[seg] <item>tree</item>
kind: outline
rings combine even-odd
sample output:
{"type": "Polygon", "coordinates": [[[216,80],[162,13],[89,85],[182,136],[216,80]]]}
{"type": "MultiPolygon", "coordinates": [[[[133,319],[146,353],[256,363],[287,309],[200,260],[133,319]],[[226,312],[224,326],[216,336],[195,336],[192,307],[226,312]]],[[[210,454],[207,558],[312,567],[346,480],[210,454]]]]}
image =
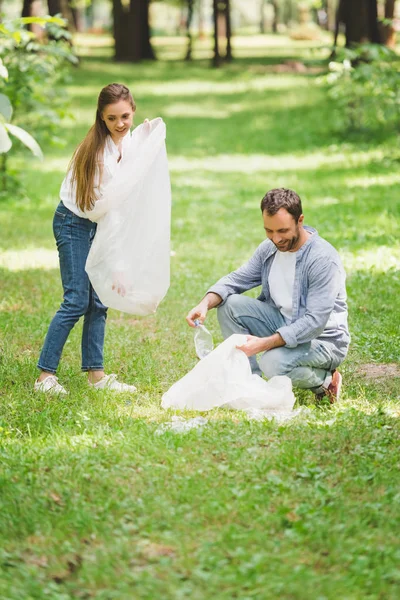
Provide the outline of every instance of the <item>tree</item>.
{"type": "Polygon", "coordinates": [[[22,12],[21,15],[23,18],[32,16],[33,0],[23,0],[22,12]]]}
{"type": "Polygon", "coordinates": [[[272,33],[277,33],[278,31],[278,24],[279,10],[279,6],[277,0],[269,0],[273,8],[272,33]]]}
{"type": "Polygon", "coordinates": [[[63,10],[62,9],[62,4],[61,0],[47,0],[48,7],[48,11],[50,16],[54,16],[58,14],[62,14],[63,10]]]}
{"type": "Polygon", "coordinates": [[[338,8],[337,19],[337,24],[335,34],[335,43],[336,41],[340,22],[344,24],[345,28],[346,47],[350,47],[353,45],[366,42],[377,43],[381,43],[381,38],[378,23],[378,13],[377,0],[340,0],[338,8]]]}
{"type": "Polygon", "coordinates": [[[187,61],[191,60],[192,54],[192,41],[191,26],[193,17],[194,7],[194,0],[187,0],[188,13],[186,23],[186,32],[188,42],[187,43],[187,50],[185,58],[187,61]]]}
{"type": "Polygon", "coordinates": [[[217,67],[219,66],[223,60],[228,61],[232,60],[231,35],[230,4],[230,0],[213,0],[213,10],[214,32],[214,48],[213,65],[217,67]],[[221,33],[221,37],[226,37],[226,51],[224,56],[221,55],[219,42],[221,33]]]}
{"type": "MultiPolygon", "coordinates": [[[[75,0],[47,0],[47,11],[50,16],[55,16],[60,14],[67,20],[69,29],[74,28],[79,32],[81,22],[80,18],[81,10],[75,0]]],[[[37,5],[35,0],[23,0],[23,3],[21,17],[30,17],[39,16],[34,12],[37,11],[37,5]]],[[[28,24],[28,29],[33,30],[35,29],[35,24],[28,24]]],[[[35,33],[38,33],[37,28],[35,33]]]]}
{"type": "Polygon", "coordinates": [[[384,22],[382,26],[382,39],[383,43],[389,47],[394,49],[396,43],[396,39],[395,30],[393,26],[393,22],[395,11],[395,0],[385,0],[384,11],[384,22]]]}
{"type": "Polygon", "coordinates": [[[149,9],[149,4],[150,0],[129,0],[128,4],[122,0],[113,0],[113,13],[115,49],[115,60],[118,62],[137,62],[143,59],[155,59],[154,52],[150,40],[149,9]]]}

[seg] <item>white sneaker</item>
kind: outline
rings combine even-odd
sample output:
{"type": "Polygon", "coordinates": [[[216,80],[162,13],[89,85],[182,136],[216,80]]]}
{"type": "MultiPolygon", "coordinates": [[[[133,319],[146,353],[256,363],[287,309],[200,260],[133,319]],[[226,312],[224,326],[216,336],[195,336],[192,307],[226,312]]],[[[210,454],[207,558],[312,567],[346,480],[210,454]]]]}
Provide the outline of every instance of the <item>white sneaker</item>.
{"type": "Polygon", "coordinates": [[[130,385],[117,381],[117,374],[111,374],[109,375],[105,375],[98,382],[94,384],[89,382],[90,386],[98,390],[103,389],[111,391],[118,393],[128,392],[133,393],[137,391],[137,389],[134,385],[130,385]]]}
{"type": "Polygon", "coordinates": [[[44,379],[40,381],[36,379],[34,386],[34,391],[47,393],[53,395],[64,395],[68,394],[65,388],[58,382],[58,378],[54,375],[49,375],[44,379]]]}

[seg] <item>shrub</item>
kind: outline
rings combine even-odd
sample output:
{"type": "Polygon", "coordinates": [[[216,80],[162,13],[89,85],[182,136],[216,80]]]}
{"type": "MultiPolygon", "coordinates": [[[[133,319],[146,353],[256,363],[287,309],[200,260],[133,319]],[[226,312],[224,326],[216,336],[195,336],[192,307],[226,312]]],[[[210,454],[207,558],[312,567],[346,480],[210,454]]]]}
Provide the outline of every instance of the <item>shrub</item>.
{"type": "Polygon", "coordinates": [[[399,58],[393,51],[384,46],[368,44],[364,44],[352,49],[342,49],[335,60],[329,64],[330,73],[321,80],[329,85],[329,94],[335,105],[335,121],[339,128],[358,130],[363,129],[375,129],[384,125],[400,126],[400,91],[399,58]]]}
{"type": "MultiPolygon", "coordinates": [[[[1,123],[0,140],[0,151],[3,155],[2,165],[3,179],[5,183],[6,153],[12,148],[8,133],[13,134],[36,155],[40,155],[40,149],[28,132],[33,134],[40,142],[63,143],[57,135],[62,119],[66,114],[66,96],[61,90],[66,80],[69,65],[76,64],[77,60],[72,51],[70,41],[70,35],[64,28],[66,22],[58,17],[48,17],[44,18],[24,18],[0,23],[0,53],[2,57],[0,64],[1,123]],[[36,36],[24,27],[30,23],[37,23],[49,29],[45,43],[40,43],[36,36]]],[[[17,141],[16,148],[20,147],[17,141]]]]}

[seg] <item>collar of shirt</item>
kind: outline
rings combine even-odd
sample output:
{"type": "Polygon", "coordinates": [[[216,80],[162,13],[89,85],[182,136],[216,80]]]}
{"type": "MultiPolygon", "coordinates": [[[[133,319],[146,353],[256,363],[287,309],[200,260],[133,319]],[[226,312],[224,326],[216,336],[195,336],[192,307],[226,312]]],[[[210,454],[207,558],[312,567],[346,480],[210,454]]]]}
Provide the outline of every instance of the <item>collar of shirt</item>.
{"type": "Polygon", "coordinates": [[[111,135],[108,136],[106,142],[104,149],[104,162],[108,161],[108,159],[119,161],[118,160],[121,154],[121,159],[122,159],[124,151],[130,143],[131,139],[131,130],[122,138],[121,147],[121,152],[118,147],[112,139],[111,135]]]}

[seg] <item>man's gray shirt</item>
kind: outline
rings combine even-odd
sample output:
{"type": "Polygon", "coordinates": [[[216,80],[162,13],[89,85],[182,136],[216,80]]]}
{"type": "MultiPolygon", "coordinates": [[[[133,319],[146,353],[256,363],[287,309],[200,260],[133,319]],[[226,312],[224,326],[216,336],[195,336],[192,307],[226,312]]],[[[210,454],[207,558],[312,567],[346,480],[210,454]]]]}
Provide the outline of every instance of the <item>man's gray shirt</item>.
{"type": "MultiPolygon", "coordinates": [[[[277,330],[285,342],[286,347],[293,348],[317,338],[322,342],[330,345],[334,356],[332,368],[338,366],[347,354],[350,340],[347,319],[348,313],[346,299],[345,272],[338,253],[332,245],[318,235],[315,229],[305,226],[306,230],[312,234],[296,253],[295,277],[293,291],[292,320],[277,330]]],[[[224,303],[229,295],[241,293],[261,285],[262,291],[258,299],[277,308],[270,294],[268,279],[272,263],[277,249],[271,240],[264,240],[249,261],[235,271],[222,278],[207,291],[219,294],[224,303]]]]}

